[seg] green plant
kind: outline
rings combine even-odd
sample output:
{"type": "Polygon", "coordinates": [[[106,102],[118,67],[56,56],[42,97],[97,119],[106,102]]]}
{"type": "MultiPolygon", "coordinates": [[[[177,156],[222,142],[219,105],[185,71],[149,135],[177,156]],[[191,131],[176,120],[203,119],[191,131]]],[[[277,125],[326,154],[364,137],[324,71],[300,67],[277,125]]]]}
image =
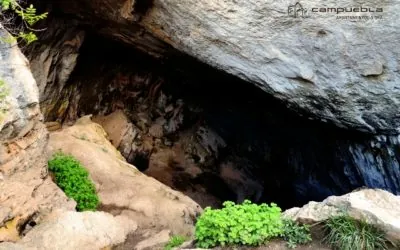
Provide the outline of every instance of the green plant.
{"type": "Polygon", "coordinates": [[[287,242],[287,246],[290,248],[296,248],[298,244],[306,244],[312,241],[309,225],[300,225],[294,221],[289,219],[285,219],[284,221],[283,219],[283,231],[282,235],[283,239],[287,242]]]}
{"type": "Polygon", "coordinates": [[[5,82],[1,79],[0,80],[0,102],[4,100],[8,94],[9,92],[8,88],[7,87],[5,82]]]}
{"type": "Polygon", "coordinates": [[[8,95],[10,90],[9,89],[6,85],[6,84],[1,78],[0,81],[0,123],[4,118],[3,116],[6,114],[7,110],[7,105],[6,98],[8,95]]]}
{"type": "Polygon", "coordinates": [[[80,211],[92,210],[96,210],[99,203],[99,199],[96,193],[94,185],[88,177],[89,175],[87,171],[80,163],[80,162],[70,155],[66,155],[62,153],[56,153],[48,163],[49,168],[54,174],[57,185],[64,191],[67,196],[73,199],[77,202],[77,210],[80,211]]]}
{"type": "Polygon", "coordinates": [[[11,37],[4,38],[0,39],[4,42],[11,43],[17,40],[22,40],[29,44],[37,40],[37,36],[31,31],[36,31],[31,27],[39,21],[44,19],[47,17],[47,13],[38,14],[36,8],[31,4],[25,8],[22,4],[21,5],[19,0],[0,0],[0,23],[6,28],[8,32],[12,34],[11,37]],[[16,27],[15,16],[19,17],[23,25],[16,27]]]}
{"type": "Polygon", "coordinates": [[[178,235],[174,236],[173,236],[166,245],[165,244],[164,250],[170,250],[183,244],[186,240],[186,238],[182,236],[178,235]]]}
{"type": "Polygon", "coordinates": [[[347,215],[340,215],[329,218],[326,222],[325,227],[326,233],[325,242],[335,249],[346,250],[374,250],[376,249],[383,250],[388,248],[386,242],[385,233],[381,230],[370,224],[364,221],[359,221],[347,215]]]}
{"type": "Polygon", "coordinates": [[[230,201],[224,202],[222,209],[216,209],[206,208],[203,213],[199,218],[196,224],[196,230],[195,234],[197,246],[203,248],[210,248],[219,245],[235,245],[239,244],[253,246],[257,246],[265,243],[272,238],[283,234],[283,224],[281,218],[281,209],[275,204],[268,205],[264,204],[259,205],[250,203],[252,202],[247,200],[242,204],[236,204],[230,201]]]}

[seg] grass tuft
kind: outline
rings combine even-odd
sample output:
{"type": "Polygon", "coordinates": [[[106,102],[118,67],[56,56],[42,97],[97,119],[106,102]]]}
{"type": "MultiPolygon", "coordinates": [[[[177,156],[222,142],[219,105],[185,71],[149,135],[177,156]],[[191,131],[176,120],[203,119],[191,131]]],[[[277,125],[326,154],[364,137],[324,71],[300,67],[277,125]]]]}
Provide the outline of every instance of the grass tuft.
{"type": "Polygon", "coordinates": [[[164,250],[170,250],[176,247],[178,247],[183,244],[186,240],[186,238],[182,236],[178,235],[174,236],[173,236],[166,245],[165,244],[164,250]]]}
{"type": "Polygon", "coordinates": [[[347,250],[373,250],[377,249],[382,250],[388,249],[387,240],[383,231],[377,228],[373,225],[369,224],[365,221],[359,221],[347,215],[340,215],[329,218],[326,222],[325,228],[326,234],[324,241],[334,249],[347,250]]]}

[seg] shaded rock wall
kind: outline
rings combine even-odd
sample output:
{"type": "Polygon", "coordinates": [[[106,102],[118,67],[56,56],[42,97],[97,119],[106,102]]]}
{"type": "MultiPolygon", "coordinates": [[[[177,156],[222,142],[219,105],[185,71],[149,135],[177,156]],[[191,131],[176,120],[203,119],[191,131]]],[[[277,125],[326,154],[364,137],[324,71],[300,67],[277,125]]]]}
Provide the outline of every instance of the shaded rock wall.
{"type": "Polygon", "coordinates": [[[39,33],[40,43],[35,43],[26,49],[31,65],[31,69],[37,83],[39,90],[40,106],[46,120],[53,120],[64,117],[69,106],[69,98],[73,92],[76,93],[73,88],[68,90],[67,82],[76,65],[80,47],[84,41],[85,33],[82,29],[81,30],[76,22],[68,20],[54,19],[51,15],[47,21],[52,25],[46,26],[46,32],[39,33]]]}

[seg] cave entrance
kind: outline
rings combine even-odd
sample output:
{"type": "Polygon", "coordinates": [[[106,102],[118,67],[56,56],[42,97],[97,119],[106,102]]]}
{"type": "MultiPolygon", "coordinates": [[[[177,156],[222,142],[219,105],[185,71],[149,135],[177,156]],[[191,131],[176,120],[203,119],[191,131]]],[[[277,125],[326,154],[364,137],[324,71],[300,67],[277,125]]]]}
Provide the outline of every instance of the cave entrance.
{"type": "Polygon", "coordinates": [[[121,111],[127,118],[130,132],[125,134],[117,146],[128,161],[150,176],[186,194],[203,206],[219,207],[224,200],[242,201],[247,198],[257,202],[274,202],[283,208],[302,205],[311,200],[319,201],[332,194],[343,194],[363,185],[363,180],[357,172],[357,165],[348,149],[351,141],[365,140],[356,133],[338,129],[326,124],[305,119],[300,112],[291,111],[283,104],[251,84],[212,68],[182,54],[172,54],[163,59],[155,59],[122,44],[91,34],[86,39],[81,49],[77,65],[70,78],[66,89],[77,91],[79,95],[71,95],[70,105],[74,105],[76,112],[69,112],[64,121],[88,114],[100,115],[110,118],[110,114],[121,111]]]}

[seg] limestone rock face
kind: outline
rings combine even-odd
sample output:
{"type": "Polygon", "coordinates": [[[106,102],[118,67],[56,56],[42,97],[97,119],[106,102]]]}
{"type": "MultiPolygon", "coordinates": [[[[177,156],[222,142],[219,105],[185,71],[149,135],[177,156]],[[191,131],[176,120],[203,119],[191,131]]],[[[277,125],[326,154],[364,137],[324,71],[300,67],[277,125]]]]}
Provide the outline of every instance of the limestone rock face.
{"type": "Polygon", "coordinates": [[[34,43],[29,51],[29,58],[32,72],[39,89],[39,98],[41,110],[46,121],[50,120],[53,121],[57,120],[62,121],[68,115],[67,111],[71,112],[75,111],[74,103],[70,103],[71,99],[75,99],[79,97],[78,93],[72,86],[67,86],[67,82],[77,62],[80,48],[84,42],[85,32],[77,28],[74,22],[58,19],[47,21],[51,24],[46,27],[46,32],[41,33],[40,42],[34,43]]]}
{"type": "Polygon", "coordinates": [[[139,154],[150,154],[151,148],[148,147],[146,143],[143,142],[142,138],[137,138],[140,130],[133,125],[126,116],[123,111],[118,110],[107,116],[98,116],[93,118],[93,121],[101,125],[107,133],[110,141],[121,153],[124,158],[130,163],[139,154]],[[138,141],[143,145],[137,145],[138,141]]]}
{"type": "Polygon", "coordinates": [[[22,240],[15,244],[9,243],[0,244],[0,249],[28,249],[32,250],[35,249],[48,250],[56,249],[63,250],[76,249],[99,250],[123,242],[128,234],[134,232],[137,227],[136,223],[123,216],[115,216],[102,212],[84,212],[80,213],[70,211],[66,212],[57,211],[50,215],[45,221],[30,231],[22,240]]]}
{"type": "Polygon", "coordinates": [[[400,240],[400,196],[396,196],[386,191],[378,189],[365,189],[363,190],[357,191],[341,196],[332,196],[319,203],[317,202],[311,202],[301,208],[293,208],[284,212],[284,216],[306,223],[311,223],[323,221],[334,215],[339,213],[344,210],[352,217],[359,219],[364,219],[382,229],[386,232],[390,239],[396,242],[400,240]]]}
{"type": "MultiPolygon", "coordinates": [[[[0,43],[0,79],[4,84],[2,91],[5,97],[0,100],[0,221],[0,241],[14,241],[18,239],[22,229],[27,229],[26,223],[31,222],[37,223],[54,208],[62,208],[70,210],[75,208],[75,202],[68,199],[65,195],[51,180],[47,173],[46,160],[44,153],[48,137],[48,133],[41,121],[42,117],[39,109],[38,98],[38,89],[30,71],[28,62],[16,45],[0,43]]],[[[9,34],[0,27],[0,37],[4,37],[9,34]]]]}
{"type": "Polygon", "coordinates": [[[174,47],[211,65],[253,83],[276,98],[286,102],[289,107],[312,117],[331,122],[341,127],[354,128],[364,131],[387,133],[399,132],[400,120],[398,113],[400,97],[400,91],[396,83],[400,80],[399,63],[400,50],[396,42],[400,37],[400,32],[395,23],[400,7],[400,3],[395,0],[382,1],[370,0],[360,6],[356,1],[310,0],[301,1],[302,6],[308,10],[306,17],[294,17],[288,14],[289,6],[298,1],[276,0],[261,1],[255,0],[241,1],[153,0],[117,1],[103,0],[99,1],[87,0],[80,1],[61,6],[66,12],[76,14],[89,20],[96,20],[95,17],[105,19],[109,25],[97,31],[138,47],[138,40],[147,38],[149,33],[174,47]],[[380,7],[383,12],[356,12],[341,14],[329,12],[312,12],[313,8],[325,7],[337,8],[341,7],[354,8],[366,7],[375,11],[380,7]],[[377,20],[338,20],[337,16],[372,16],[377,20]],[[135,28],[139,24],[142,29],[135,28]]]}
{"type": "Polygon", "coordinates": [[[100,209],[116,215],[124,215],[137,222],[141,229],[151,229],[155,231],[170,229],[172,234],[189,235],[193,233],[195,219],[201,211],[200,206],[190,199],[179,192],[175,191],[152,178],[146,176],[139,171],[133,166],[127,163],[122,156],[111,143],[107,140],[105,132],[101,126],[92,122],[88,116],[78,120],[75,125],[50,134],[49,146],[48,149],[50,154],[61,150],[65,153],[70,154],[77,158],[88,170],[96,186],[97,191],[101,201],[100,209]]]}

